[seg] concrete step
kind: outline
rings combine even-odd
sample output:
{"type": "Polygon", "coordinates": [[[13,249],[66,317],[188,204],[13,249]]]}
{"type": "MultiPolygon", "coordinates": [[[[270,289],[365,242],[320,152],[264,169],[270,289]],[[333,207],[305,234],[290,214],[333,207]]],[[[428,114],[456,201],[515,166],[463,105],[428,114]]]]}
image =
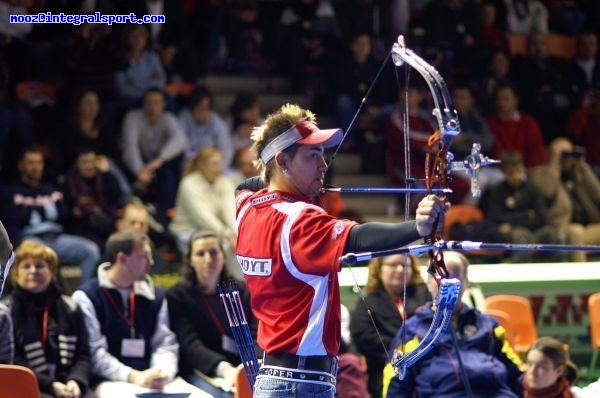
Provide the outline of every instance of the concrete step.
{"type": "MultiPolygon", "coordinates": [[[[259,94],[259,102],[264,115],[270,113],[279,108],[286,103],[294,103],[304,107],[309,107],[309,100],[306,96],[297,94],[296,95],[284,94],[259,94]]],[[[214,109],[222,116],[228,116],[230,108],[234,100],[235,93],[230,93],[226,94],[214,94],[214,109]]]]}
{"type": "Polygon", "coordinates": [[[208,75],[203,83],[216,95],[227,94],[235,94],[239,92],[251,92],[259,94],[264,93],[288,93],[290,89],[289,81],[283,77],[275,77],[263,78],[252,76],[226,75],[208,75]]]}

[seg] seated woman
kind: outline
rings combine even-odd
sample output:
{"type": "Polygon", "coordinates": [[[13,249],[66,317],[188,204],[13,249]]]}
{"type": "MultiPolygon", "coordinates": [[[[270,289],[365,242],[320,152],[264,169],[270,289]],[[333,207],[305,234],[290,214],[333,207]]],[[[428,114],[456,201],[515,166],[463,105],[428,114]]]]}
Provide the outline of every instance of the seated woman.
{"type": "Polygon", "coordinates": [[[11,295],[5,299],[12,316],[15,351],[14,363],[32,369],[36,375],[42,397],[75,398],[96,396],[88,388],[91,364],[87,333],[82,312],[74,301],[69,297],[61,294],[55,282],[58,260],[57,254],[50,248],[34,241],[24,241],[15,252],[15,264],[12,268],[10,276],[14,289],[11,295]]]}
{"type": "MultiPolygon", "coordinates": [[[[373,259],[369,264],[369,274],[366,288],[367,294],[365,299],[385,347],[389,347],[397,332],[403,324],[403,320],[413,315],[417,307],[426,303],[430,298],[427,288],[420,274],[418,267],[418,259],[413,255],[394,255],[373,259]],[[406,296],[403,294],[406,282],[406,296]]],[[[360,353],[366,357],[367,362],[368,384],[369,393],[374,397],[380,397],[382,393],[382,374],[386,361],[386,354],[363,302],[359,301],[351,317],[350,330],[352,335],[352,339],[360,353]]]]}
{"type": "MultiPolygon", "coordinates": [[[[222,303],[216,289],[219,282],[230,278],[225,266],[225,256],[221,242],[217,235],[209,231],[197,231],[189,238],[188,249],[181,272],[180,282],[166,292],[172,329],[177,335],[180,345],[180,374],[184,379],[202,389],[208,390],[206,380],[199,373],[209,377],[219,377],[224,379],[223,388],[234,386],[240,360],[222,303]]],[[[239,285],[245,311],[253,336],[255,336],[257,323],[250,310],[249,298],[244,285],[239,285]]],[[[219,391],[211,391],[216,398],[219,391]]]]}
{"type": "MultiPolygon", "coordinates": [[[[175,215],[169,226],[172,233],[176,236],[179,249],[183,255],[191,234],[197,230],[210,230],[215,232],[220,239],[226,239],[224,250],[228,255],[232,255],[236,242],[235,199],[235,187],[229,177],[223,174],[223,158],[220,151],[212,147],[206,147],[198,151],[195,157],[187,161],[183,176],[178,187],[175,202],[175,215]]],[[[234,261],[228,261],[226,266],[229,273],[241,280],[241,273],[239,265],[234,261]]],[[[230,260],[235,260],[232,256],[230,260]]]]}
{"type": "Polygon", "coordinates": [[[524,394],[524,398],[544,398],[548,397],[557,398],[571,398],[579,395],[573,393],[571,385],[574,383],[577,376],[577,367],[569,360],[569,354],[562,342],[552,337],[541,337],[532,345],[527,355],[526,368],[523,380],[524,394]]]}

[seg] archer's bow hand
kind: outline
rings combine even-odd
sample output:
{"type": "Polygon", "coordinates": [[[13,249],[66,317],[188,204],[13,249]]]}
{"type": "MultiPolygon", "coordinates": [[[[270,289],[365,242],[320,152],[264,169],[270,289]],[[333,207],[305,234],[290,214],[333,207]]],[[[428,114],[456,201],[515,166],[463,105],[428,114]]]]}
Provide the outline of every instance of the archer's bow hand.
{"type": "Polygon", "coordinates": [[[420,201],[416,211],[416,218],[415,216],[417,232],[423,237],[431,235],[433,231],[436,221],[439,217],[439,216],[447,211],[450,205],[446,202],[444,198],[434,195],[428,195],[420,201]]]}

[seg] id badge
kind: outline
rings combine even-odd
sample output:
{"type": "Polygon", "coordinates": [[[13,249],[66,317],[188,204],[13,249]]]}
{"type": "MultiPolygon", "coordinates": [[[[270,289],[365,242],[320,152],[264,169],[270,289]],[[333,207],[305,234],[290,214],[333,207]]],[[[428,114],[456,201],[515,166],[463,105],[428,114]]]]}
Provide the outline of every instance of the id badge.
{"type": "Polygon", "coordinates": [[[143,358],[145,353],[145,341],[142,339],[134,339],[128,338],[130,339],[123,339],[121,346],[121,357],[139,358],[143,358]]]}
{"type": "Polygon", "coordinates": [[[239,353],[238,352],[237,347],[235,342],[230,336],[226,335],[222,335],[222,349],[227,352],[235,354],[239,353]]]}

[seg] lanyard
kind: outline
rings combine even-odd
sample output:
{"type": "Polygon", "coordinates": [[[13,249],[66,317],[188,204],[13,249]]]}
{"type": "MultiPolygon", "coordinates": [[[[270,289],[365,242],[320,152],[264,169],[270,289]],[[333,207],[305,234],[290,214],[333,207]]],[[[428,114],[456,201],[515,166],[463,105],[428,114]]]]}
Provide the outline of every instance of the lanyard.
{"type": "Polygon", "coordinates": [[[221,335],[224,335],[225,333],[223,326],[219,320],[217,316],[213,311],[205,295],[203,293],[202,298],[203,300],[206,308],[214,323],[221,335]]]}
{"type": "Polygon", "coordinates": [[[42,346],[44,350],[45,348],[48,331],[48,320],[49,308],[49,304],[48,302],[44,310],[42,318],[42,346]]]}
{"type": "Polygon", "coordinates": [[[129,297],[129,306],[128,317],[125,317],[124,313],[120,310],[118,306],[113,297],[108,290],[109,289],[103,288],[104,292],[114,309],[122,320],[130,327],[131,338],[135,338],[135,330],[134,326],[135,322],[135,295],[132,289],[130,292],[129,297]]]}

